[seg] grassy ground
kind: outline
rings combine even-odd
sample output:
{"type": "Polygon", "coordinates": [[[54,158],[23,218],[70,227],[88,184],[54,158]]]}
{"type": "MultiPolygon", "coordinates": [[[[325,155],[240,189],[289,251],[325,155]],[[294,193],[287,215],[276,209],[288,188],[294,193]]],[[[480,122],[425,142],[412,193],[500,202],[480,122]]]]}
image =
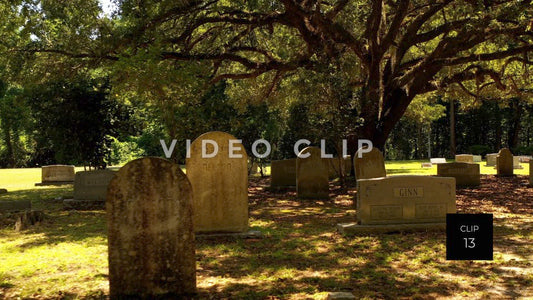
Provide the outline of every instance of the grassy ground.
{"type": "MultiPolygon", "coordinates": [[[[354,220],[353,200],[356,192],[351,181],[347,188],[342,188],[334,181],[331,186],[332,201],[298,201],[293,188],[275,193],[268,190],[268,179],[253,178],[250,183],[250,226],[265,233],[266,238],[255,240],[234,240],[230,239],[200,240],[197,244],[197,271],[199,298],[220,299],[324,299],[327,291],[351,291],[358,298],[374,299],[413,298],[427,299],[438,298],[507,298],[533,297],[533,189],[525,187],[526,176],[513,179],[497,179],[492,176],[484,176],[480,189],[458,189],[458,211],[493,213],[495,218],[495,261],[445,261],[445,233],[433,233],[374,235],[346,238],[335,233],[335,223],[354,220]]],[[[0,228],[0,298],[68,299],[81,298],[105,298],[108,292],[107,269],[107,245],[104,211],[72,212],[63,211],[61,201],[54,198],[72,195],[72,186],[34,188],[33,183],[41,181],[39,169],[0,170],[0,187],[7,187],[10,193],[0,196],[0,201],[12,199],[30,199],[34,208],[44,210],[47,216],[44,222],[23,232],[16,232],[10,227],[0,228]]],[[[434,174],[436,168],[421,169],[418,162],[389,162],[386,169],[390,175],[413,174],[434,174]]]]}

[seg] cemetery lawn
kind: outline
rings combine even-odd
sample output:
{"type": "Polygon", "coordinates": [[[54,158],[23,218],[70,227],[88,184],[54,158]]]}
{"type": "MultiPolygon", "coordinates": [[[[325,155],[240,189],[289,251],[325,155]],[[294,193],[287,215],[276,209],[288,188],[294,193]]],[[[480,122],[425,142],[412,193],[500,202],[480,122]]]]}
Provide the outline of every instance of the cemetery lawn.
{"type": "MultiPolygon", "coordinates": [[[[349,291],[359,299],[434,298],[508,298],[533,297],[533,188],[526,187],[527,177],[501,178],[482,176],[482,186],[476,189],[457,189],[458,213],[494,213],[494,261],[445,261],[445,232],[402,233],[345,237],[335,232],[336,223],[353,221],[355,212],[353,199],[356,193],[352,178],[345,190],[335,181],[331,183],[331,201],[297,200],[294,188],[276,192],[269,190],[269,178],[253,177],[250,181],[250,227],[264,232],[264,239],[237,240],[230,238],[197,241],[197,282],[200,299],[324,299],[329,291],[349,291]]],[[[21,232],[15,232],[11,226],[0,225],[0,298],[59,299],[87,298],[92,299],[104,299],[108,295],[107,268],[107,244],[104,211],[76,212],[63,211],[61,201],[56,197],[68,197],[72,195],[72,185],[56,187],[34,187],[33,183],[41,181],[38,169],[4,170],[0,171],[0,188],[6,187],[10,192],[0,196],[0,200],[30,199],[34,209],[43,210],[47,216],[42,223],[21,232]]],[[[426,172],[430,175],[436,167],[422,171],[418,162],[387,163],[387,171],[392,175],[426,172]]]]}

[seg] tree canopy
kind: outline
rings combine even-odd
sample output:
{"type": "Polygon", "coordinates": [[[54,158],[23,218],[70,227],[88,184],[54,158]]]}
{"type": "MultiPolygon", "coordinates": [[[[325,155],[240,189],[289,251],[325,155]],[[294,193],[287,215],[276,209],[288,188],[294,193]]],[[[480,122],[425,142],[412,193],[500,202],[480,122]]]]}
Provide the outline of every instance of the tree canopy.
{"type": "Polygon", "coordinates": [[[149,99],[184,102],[210,89],[205,86],[225,80],[234,94],[258,95],[262,99],[275,99],[278,104],[290,98],[314,104],[319,100],[325,101],[324,110],[337,109],[336,100],[342,96],[351,105],[349,127],[345,131],[355,133],[357,137],[370,139],[382,149],[389,135],[414,99],[436,91],[449,93],[454,97],[526,97],[531,91],[531,53],[533,49],[533,6],[531,1],[453,0],[422,1],[410,0],[385,1],[341,0],[333,1],[291,0],[269,1],[190,1],[116,0],[118,9],[110,18],[103,15],[97,1],[20,1],[5,3],[2,8],[11,19],[4,26],[3,50],[10,53],[6,66],[14,74],[30,78],[58,70],[63,74],[86,68],[108,72],[116,88],[135,91],[149,99]],[[335,81],[338,94],[325,97],[324,88],[335,81]]]}

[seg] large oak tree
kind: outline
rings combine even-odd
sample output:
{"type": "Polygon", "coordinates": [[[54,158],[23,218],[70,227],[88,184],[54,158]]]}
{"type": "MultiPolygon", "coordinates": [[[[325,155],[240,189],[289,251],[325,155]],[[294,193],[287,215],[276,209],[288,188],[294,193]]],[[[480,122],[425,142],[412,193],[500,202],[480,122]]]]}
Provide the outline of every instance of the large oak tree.
{"type": "MultiPolygon", "coordinates": [[[[60,54],[77,59],[123,65],[133,59],[152,61],[156,67],[180,69],[187,62],[203,64],[201,69],[211,82],[252,78],[270,81],[270,91],[283,80],[303,70],[321,73],[331,69],[326,66],[340,62],[349,63],[351,75],[350,84],[355,89],[360,89],[362,95],[355,118],[362,120],[362,125],[355,129],[358,138],[370,139],[382,149],[389,134],[415,97],[430,92],[456,86],[470,94],[476,94],[471,88],[478,90],[496,87],[506,93],[510,91],[526,92],[521,86],[516,84],[508,69],[512,66],[523,65],[527,70],[532,63],[529,57],[533,49],[533,5],[532,1],[500,0],[338,0],[318,1],[314,0],[196,1],[158,1],[128,0],[116,1],[119,9],[113,19],[98,17],[96,1],[72,1],[67,5],[62,1],[48,0],[25,5],[27,22],[22,27],[33,36],[30,43],[9,48],[43,54],[60,54]]],[[[525,83],[531,83],[526,73],[525,83]]]]}

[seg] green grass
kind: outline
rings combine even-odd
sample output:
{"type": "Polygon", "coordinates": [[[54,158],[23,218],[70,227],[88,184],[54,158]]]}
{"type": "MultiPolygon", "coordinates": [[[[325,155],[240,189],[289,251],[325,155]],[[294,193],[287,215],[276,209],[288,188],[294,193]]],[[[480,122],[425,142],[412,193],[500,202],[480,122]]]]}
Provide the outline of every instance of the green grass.
{"type": "MultiPolygon", "coordinates": [[[[511,206],[492,205],[492,211],[482,209],[477,205],[468,206],[467,199],[459,205],[459,212],[491,212],[495,214],[495,261],[445,261],[445,233],[426,233],[358,236],[347,238],[335,233],[335,223],[352,221],[354,212],[352,199],[354,192],[352,187],[331,201],[297,201],[294,192],[274,194],[263,191],[250,198],[250,228],[262,231],[266,237],[258,240],[200,240],[197,244],[197,283],[201,298],[215,297],[233,299],[324,299],[328,291],[352,291],[359,299],[452,297],[493,298],[500,291],[503,297],[532,296],[533,276],[532,256],[533,220],[531,210],[515,209],[511,206]]],[[[107,237],[104,211],[72,212],[63,211],[61,201],[54,198],[72,195],[72,185],[53,187],[35,187],[34,183],[40,181],[40,169],[1,169],[0,174],[0,188],[5,187],[11,192],[0,196],[0,200],[30,199],[34,209],[45,210],[45,221],[22,232],[16,232],[10,227],[0,228],[0,298],[32,298],[57,299],[104,298],[108,294],[107,237]]],[[[436,167],[421,169],[421,161],[387,162],[388,175],[420,174],[436,175],[436,167]]],[[[490,174],[491,168],[484,168],[482,163],[482,173],[490,174]]],[[[514,170],[521,174],[529,174],[525,170],[514,170]]],[[[515,193],[527,193],[526,189],[515,193]]]]}

